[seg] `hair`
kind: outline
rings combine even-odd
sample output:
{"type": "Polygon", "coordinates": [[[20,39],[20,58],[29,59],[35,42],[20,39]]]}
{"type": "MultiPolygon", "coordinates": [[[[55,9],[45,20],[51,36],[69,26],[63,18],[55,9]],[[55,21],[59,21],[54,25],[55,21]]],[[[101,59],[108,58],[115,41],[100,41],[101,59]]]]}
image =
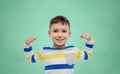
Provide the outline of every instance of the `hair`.
{"type": "Polygon", "coordinates": [[[51,28],[52,24],[61,23],[64,25],[66,25],[66,23],[69,27],[70,30],[70,23],[68,19],[64,16],[56,16],[54,17],[50,20],[49,29],[51,28]]]}

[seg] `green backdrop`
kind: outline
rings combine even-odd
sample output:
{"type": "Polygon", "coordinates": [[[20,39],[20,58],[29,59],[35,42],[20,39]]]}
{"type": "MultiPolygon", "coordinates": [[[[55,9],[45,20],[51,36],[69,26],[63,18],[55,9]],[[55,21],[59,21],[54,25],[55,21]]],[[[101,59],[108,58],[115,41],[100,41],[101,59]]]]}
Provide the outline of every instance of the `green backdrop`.
{"type": "Polygon", "coordinates": [[[57,15],[63,15],[67,17],[70,20],[71,24],[71,28],[72,34],[70,38],[67,43],[71,45],[72,44],[82,49],[83,51],[84,47],[84,44],[85,40],[81,39],[80,38],[81,33],[84,32],[88,32],[95,40],[95,45],[92,59],[88,60],[89,61],[77,60],[76,62],[74,74],[120,74],[120,60],[119,56],[120,48],[119,50],[120,36],[120,14],[120,0],[0,0],[0,74],[44,74],[44,66],[43,62],[40,61],[35,64],[32,64],[27,61],[26,60],[23,50],[23,43],[27,37],[32,35],[36,37],[37,39],[33,44],[34,51],[36,52],[44,46],[48,46],[52,45],[52,42],[47,33],[48,29],[49,22],[51,18],[57,15]]]}

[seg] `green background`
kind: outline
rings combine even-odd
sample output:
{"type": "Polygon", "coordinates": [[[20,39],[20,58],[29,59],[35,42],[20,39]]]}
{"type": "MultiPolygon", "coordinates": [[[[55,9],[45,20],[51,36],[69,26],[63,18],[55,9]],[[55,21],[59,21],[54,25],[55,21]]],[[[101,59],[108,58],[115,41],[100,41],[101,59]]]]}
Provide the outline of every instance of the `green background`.
{"type": "Polygon", "coordinates": [[[84,44],[85,40],[81,39],[80,38],[81,33],[84,32],[88,32],[95,40],[95,45],[92,59],[91,59],[87,61],[81,60],[77,60],[76,62],[74,74],[120,74],[120,60],[119,56],[120,48],[119,50],[120,36],[120,14],[120,0],[0,0],[0,74],[44,74],[44,66],[43,62],[40,61],[35,64],[32,64],[27,61],[26,60],[23,50],[23,42],[25,41],[28,36],[35,36],[37,39],[33,44],[34,51],[36,52],[44,46],[51,46],[52,42],[47,33],[48,32],[48,28],[49,22],[51,18],[57,15],[63,15],[67,17],[70,20],[71,24],[71,28],[72,34],[70,38],[67,43],[69,45],[73,44],[74,45],[82,49],[83,51],[84,47],[84,44]]]}

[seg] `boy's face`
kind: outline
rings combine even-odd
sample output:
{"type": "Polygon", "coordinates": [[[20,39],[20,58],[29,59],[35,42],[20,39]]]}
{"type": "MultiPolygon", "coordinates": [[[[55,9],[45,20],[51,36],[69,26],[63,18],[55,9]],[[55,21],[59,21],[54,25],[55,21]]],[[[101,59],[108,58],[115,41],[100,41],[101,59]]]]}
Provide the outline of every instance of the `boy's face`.
{"type": "Polygon", "coordinates": [[[69,31],[69,26],[66,24],[64,24],[64,25],[60,23],[55,23],[57,24],[52,24],[52,25],[49,31],[48,32],[49,35],[52,39],[54,46],[55,47],[64,47],[67,40],[71,34],[70,29],[69,31]]]}

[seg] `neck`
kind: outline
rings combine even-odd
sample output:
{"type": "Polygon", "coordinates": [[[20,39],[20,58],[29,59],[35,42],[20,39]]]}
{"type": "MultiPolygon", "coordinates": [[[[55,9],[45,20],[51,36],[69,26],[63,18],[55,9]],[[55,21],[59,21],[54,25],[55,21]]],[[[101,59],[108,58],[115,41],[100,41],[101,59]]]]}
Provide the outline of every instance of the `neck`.
{"type": "Polygon", "coordinates": [[[54,48],[61,48],[65,47],[65,45],[57,46],[59,45],[53,45],[54,48]]]}

